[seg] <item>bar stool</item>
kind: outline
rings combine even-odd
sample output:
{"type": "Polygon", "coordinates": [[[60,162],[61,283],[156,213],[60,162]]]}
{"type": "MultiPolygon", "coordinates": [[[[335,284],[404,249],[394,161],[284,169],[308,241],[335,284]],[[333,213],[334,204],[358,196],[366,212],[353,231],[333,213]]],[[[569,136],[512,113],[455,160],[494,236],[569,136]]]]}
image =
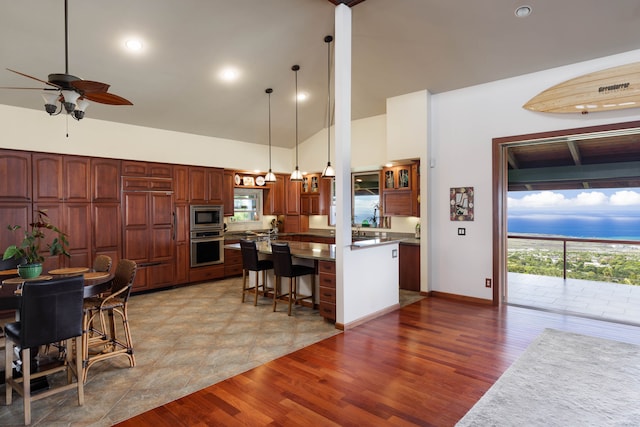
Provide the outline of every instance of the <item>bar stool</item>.
{"type": "Polygon", "coordinates": [[[258,255],[257,246],[255,241],[243,239],[240,242],[243,264],[243,275],[242,298],[242,303],[244,303],[246,294],[254,294],[254,306],[257,306],[259,288],[261,288],[265,296],[268,291],[266,279],[266,271],[275,268],[272,260],[259,260],[258,255]],[[251,271],[256,272],[256,282],[254,286],[251,286],[251,279],[250,275],[251,271]],[[260,272],[262,272],[262,285],[259,284],[260,280],[259,279],[260,272]],[[247,286],[247,276],[249,276],[249,283],[247,286]]]}
{"type": "Polygon", "coordinates": [[[274,288],[273,311],[276,311],[278,301],[287,301],[288,305],[288,315],[291,316],[292,308],[293,303],[297,304],[304,299],[311,299],[313,305],[315,302],[315,268],[303,265],[293,264],[289,246],[288,243],[278,243],[272,242],[271,246],[273,255],[274,269],[276,280],[274,288]],[[297,277],[311,275],[311,295],[298,295],[298,282],[297,277]],[[279,290],[281,277],[285,277],[289,278],[288,294],[278,294],[279,290]]]}

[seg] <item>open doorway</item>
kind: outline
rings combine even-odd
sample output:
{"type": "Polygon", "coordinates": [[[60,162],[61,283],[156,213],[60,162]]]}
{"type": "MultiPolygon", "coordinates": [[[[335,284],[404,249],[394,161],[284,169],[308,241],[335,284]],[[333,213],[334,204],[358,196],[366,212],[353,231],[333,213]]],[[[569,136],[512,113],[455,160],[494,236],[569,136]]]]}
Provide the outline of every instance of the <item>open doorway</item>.
{"type": "MultiPolygon", "coordinates": [[[[627,248],[604,263],[595,254],[601,252],[597,247],[618,248],[623,247],[620,240],[611,243],[597,237],[588,240],[583,237],[566,239],[554,237],[554,230],[538,229],[535,237],[514,233],[513,218],[509,218],[509,194],[527,193],[533,197],[568,197],[563,201],[571,201],[571,194],[579,194],[587,209],[592,201],[586,200],[591,193],[594,197],[607,198],[616,189],[631,189],[627,193],[638,196],[637,189],[640,185],[640,122],[626,123],[493,139],[494,220],[493,273],[495,282],[493,299],[494,305],[507,303],[586,315],[590,317],[611,317],[615,320],[640,324],[640,315],[628,319],[624,305],[615,301],[611,303],[614,313],[604,313],[594,301],[604,302],[598,293],[602,286],[584,286],[598,271],[610,274],[618,268],[619,276],[632,276],[631,283],[637,285],[637,279],[628,270],[640,265],[640,247],[636,232],[631,233],[628,247],[637,252],[627,261],[627,248]],[[514,268],[514,249],[520,247],[519,258],[521,270],[514,268]],[[572,259],[577,252],[583,257],[587,254],[590,258],[580,260],[579,269],[572,259]],[[626,263],[621,270],[615,263],[626,263]]],[[[640,286],[624,287],[623,292],[636,291],[640,299],[640,286]]],[[[616,284],[621,279],[612,276],[609,283],[616,284]]]]}

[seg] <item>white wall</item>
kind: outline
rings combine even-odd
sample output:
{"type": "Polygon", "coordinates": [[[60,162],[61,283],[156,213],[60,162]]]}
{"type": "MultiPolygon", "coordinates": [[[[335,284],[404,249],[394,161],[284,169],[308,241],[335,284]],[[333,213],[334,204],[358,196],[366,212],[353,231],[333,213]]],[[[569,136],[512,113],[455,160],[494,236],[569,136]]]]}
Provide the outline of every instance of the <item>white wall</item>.
{"type": "Polygon", "coordinates": [[[428,169],[430,272],[430,290],[487,299],[492,299],[492,290],[484,287],[484,279],[492,276],[492,138],[612,123],[640,120],[640,109],[633,109],[583,115],[571,115],[536,113],[523,109],[522,105],[538,93],[560,82],[591,72],[619,65],[640,61],[640,49],[622,54],[454,91],[432,95],[431,104],[430,156],[435,160],[435,167],[428,169]],[[473,185],[475,192],[475,220],[471,222],[449,221],[449,188],[473,185]],[[457,236],[457,227],[466,227],[466,236],[457,236]]]}
{"type": "MultiPolygon", "coordinates": [[[[198,165],[233,169],[252,170],[257,169],[266,171],[269,165],[268,146],[230,140],[129,125],[91,119],[90,114],[80,122],[68,118],[68,139],[67,135],[67,117],[63,116],[50,117],[43,111],[0,105],[0,122],[2,126],[2,135],[0,139],[0,148],[5,148],[134,160],[142,160],[178,164],[198,165]]],[[[292,150],[272,147],[272,169],[277,172],[289,173],[292,168],[292,150]]]]}

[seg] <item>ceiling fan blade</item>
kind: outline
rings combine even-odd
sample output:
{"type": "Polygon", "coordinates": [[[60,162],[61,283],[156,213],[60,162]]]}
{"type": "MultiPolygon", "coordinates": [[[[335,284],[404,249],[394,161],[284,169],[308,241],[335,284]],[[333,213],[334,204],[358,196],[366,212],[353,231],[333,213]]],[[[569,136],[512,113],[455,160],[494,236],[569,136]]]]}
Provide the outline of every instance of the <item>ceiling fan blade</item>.
{"type": "Polygon", "coordinates": [[[61,89],[61,87],[53,83],[39,79],[35,77],[7,68],[7,70],[25,77],[38,81],[47,85],[52,86],[56,88],[61,89]]]}
{"type": "Polygon", "coordinates": [[[103,93],[108,91],[110,85],[105,83],[93,81],[85,80],[76,80],[70,82],[71,86],[80,91],[86,94],[91,93],[103,93]]]}
{"type": "Polygon", "coordinates": [[[91,101],[104,104],[113,105],[133,105],[130,101],[117,95],[111,93],[103,92],[97,93],[84,93],[83,97],[91,101]]]}

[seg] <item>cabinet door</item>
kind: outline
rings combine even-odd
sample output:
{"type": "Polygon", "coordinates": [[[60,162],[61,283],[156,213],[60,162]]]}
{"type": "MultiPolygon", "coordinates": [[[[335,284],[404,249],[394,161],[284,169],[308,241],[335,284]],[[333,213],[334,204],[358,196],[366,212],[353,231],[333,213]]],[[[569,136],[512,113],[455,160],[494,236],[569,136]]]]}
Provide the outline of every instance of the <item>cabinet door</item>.
{"type": "Polygon", "coordinates": [[[399,244],[399,285],[400,289],[415,291],[420,291],[420,246],[415,245],[399,244]]]}
{"type": "Polygon", "coordinates": [[[32,157],[32,164],[34,201],[39,202],[61,202],[63,199],[63,164],[61,155],[55,155],[38,153],[34,153],[32,157]]]}
{"type": "Polygon", "coordinates": [[[300,213],[301,182],[293,182],[288,179],[285,179],[285,215],[295,215],[300,213]]]}
{"type": "Polygon", "coordinates": [[[176,204],[175,209],[174,223],[175,245],[175,279],[178,284],[188,282],[189,276],[189,225],[188,220],[189,210],[189,206],[185,204],[176,204]]]}
{"type": "MultiPolygon", "coordinates": [[[[33,203],[33,219],[37,219],[37,211],[42,211],[46,213],[48,222],[57,226],[64,232],[68,234],[68,238],[70,242],[74,237],[65,229],[64,212],[64,207],[63,203],[58,203],[54,202],[50,203],[42,202],[44,203],[33,203]]],[[[45,235],[40,248],[40,253],[45,259],[43,263],[43,272],[46,272],[50,270],[64,267],[63,261],[59,255],[51,256],[47,248],[52,242],[55,234],[49,230],[44,230],[45,235]]]]}
{"type": "Polygon", "coordinates": [[[113,262],[113,266],[115,266],[120,257],[121,237],[122,236],[121,223],[122,214],[120,210],[120,204],[116,203],[106,204],[108,203],[94,203],[92,206],[92,218],[93,232],[92,232],[94,255],[104,254],[110,256],[113,262]]]}
{"type": "Polygon", "coordinates": [[[63,156],[63,180],[64,198],[65,202],[78,202],[89,203],[91,200],[91,181],[90,177],[91,173],[90,159],[88,157],[70,156],[63,156]]]}
{"type": "Polygon", "coordinates": [[[268,189],[264,210],[264,215],[281,215],[285,214],[285,179],[288,179],[283,175],[276,175],[276,182],[266,184],[267,191],[268,189]]]}
{"type": "Polygon", "coordinates": [[[173,257],[173,245],[174,239],[173,226],[174,222],[173,207],[173,199],[171,194],[153,193],[149,193],[150,205],[150,215],[149,219],[150,231],[150,252],[149,261],[156,261],[171,260],[173,257]]]}
{"type": "Polygon", "coordinates": [[[189,167],[189,199],[192,204],[206,203],[208,199],[207,190],[207,184],[206,169],[201,167],[189,167]]]}
{"type": "Polygon", "coordinates": [[[166,178],[173,178],[173,169],[172,165],[168,164],[160,163],[147,163],[147,176],[151,177],[166,178]]]}
{"type": "Polygon", "coordinates": [[[91,176],[92,198],[92,202],[118,203],[120,200],[120,160],[93,158],[91,161],[91,176]]]}
{"type": "Polygon", "coordinates": [[[319,185],[320,186],[319,205],[319,215],[329,215],[330,213],[331,202],[332,192],[332,188],[334,184],[334,179],[322,178],[319,185]]]}
{"type": "Polygon", "coordinates": [[[311,201],[312,197],[308,194],[302,194],[300,200],[300,214],[303,215],[308,215],[312,214],[311,201]]]}
{"type": "Polygon", "coordinates": [[[68,235],[70,259],[63,257],[63,264],[69,267],[91,267],[92,263],[91,248],[92,243],[91,212],[91,205],[88,203],[63,203],[63,212],[64,222],[61,226],[63,231],[68,235]]]}
{"type": "Polygon", "coordinates": [[[20,202],[31,201],[32,184],[31,159],[31,153],[7,150],[0,150],[0,201],[11,201],[20,202]]]}
{"type": "MultiPolygon", "coordinates": [[[[223,204],[224,216],[234,216],[234,171],[228,170],[224,170],[223,195],[223,204]]],[[[263,208],[263,213],[267,214],[266,213],[263,208]]],[[[265,203],[266,208],[267,203],[265,203]]]]}
{"type": "Polygon", "coordinates": [[[173,176],[174,198],[175,203],[188,203],[189,199],[189,170],[188,166],[183,166],[177,165],[173,167],[173,176]]]}
{"type": "Polygon", "coordinates": [[[0,206],[0,217],[3,222],[0,227],[0,241],[3,246],[2,251],[10,244],[20,244],[23,236],[22,231],[27,228],[32,221],[32,208],[31,203],[2,203],[0,206]],[[19,225],[22,229],[15,232],[11,231],[6,227],[10,225],[19,225]]]}
{"type": "Polygon", "coordinates": [[[224,180],[224,169],[210,168],[207,171],[208,195],[208,201],[210,202],[223,204],[224,194],[223,186],[224,180]]]}
{"type": "Polygon", "coordinates": [[[122,168],[122,176],[142,176],[140,177],[148,176],[147,167],[147,162],[132,161],[128,161],[124,160],[126,161],[122,161],[121,170],[122,168]]]}
{"type": "Polygon", "coordinates": [[[148,194],[143,192],[125,192],[123,195],[123,258],[130,259],[139,263],[147,262],[149,258],[149,243],[148,228],[147,224],[148,220],[148,194]]]}

